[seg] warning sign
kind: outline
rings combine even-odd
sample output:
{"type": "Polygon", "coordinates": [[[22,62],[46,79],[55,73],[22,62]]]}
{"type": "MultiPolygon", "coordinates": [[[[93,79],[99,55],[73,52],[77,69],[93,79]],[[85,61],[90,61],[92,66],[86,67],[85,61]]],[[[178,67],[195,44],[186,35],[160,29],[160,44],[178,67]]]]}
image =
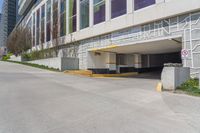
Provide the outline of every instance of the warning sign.
{"type": "Polygon", "coordinates": [[[183,58],[188,58],[189,56],[189,51],[187,49],[183,49],[181,52],[182,59],[183,58]]]}

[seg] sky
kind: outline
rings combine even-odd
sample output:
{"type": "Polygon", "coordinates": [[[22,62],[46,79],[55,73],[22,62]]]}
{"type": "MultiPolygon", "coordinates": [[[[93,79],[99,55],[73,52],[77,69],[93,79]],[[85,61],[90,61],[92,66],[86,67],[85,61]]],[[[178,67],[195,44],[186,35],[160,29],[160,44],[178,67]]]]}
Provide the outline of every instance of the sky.
{"type": "Polygon", "coordinates": [[[2,10],[2,6],[3,0],[0,0],[0,14],[2,10]]]}

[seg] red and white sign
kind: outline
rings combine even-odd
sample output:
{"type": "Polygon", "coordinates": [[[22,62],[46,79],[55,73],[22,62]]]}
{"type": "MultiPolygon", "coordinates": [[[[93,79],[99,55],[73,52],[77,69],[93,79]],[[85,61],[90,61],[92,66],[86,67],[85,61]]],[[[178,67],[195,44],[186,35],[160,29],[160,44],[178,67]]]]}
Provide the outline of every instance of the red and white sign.
{"type": "Polygon", "coordinates": [[[187,49],[183,49],[181,52],[182,59],[183,58],[187,58],[189,55],[189,51],[187,49]]]}

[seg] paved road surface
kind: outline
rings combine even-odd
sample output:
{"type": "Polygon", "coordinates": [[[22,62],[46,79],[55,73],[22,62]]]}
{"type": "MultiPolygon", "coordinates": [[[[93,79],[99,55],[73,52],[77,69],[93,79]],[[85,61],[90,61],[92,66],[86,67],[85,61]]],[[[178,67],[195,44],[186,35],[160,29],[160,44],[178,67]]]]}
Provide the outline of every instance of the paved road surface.
{"type": "Polygon", "coordinates": [[[183,95],[172,94],[166,92],[161,94],[154,91],[154,89],[158,80],[154,79],[132,78],[118,79],[109,78],[105,79],[97,78],[99,79],[67,75],[61,73],[51,72],[17,64],[0,62],[0,133],[200,133],[200,98],[183,95]]]}

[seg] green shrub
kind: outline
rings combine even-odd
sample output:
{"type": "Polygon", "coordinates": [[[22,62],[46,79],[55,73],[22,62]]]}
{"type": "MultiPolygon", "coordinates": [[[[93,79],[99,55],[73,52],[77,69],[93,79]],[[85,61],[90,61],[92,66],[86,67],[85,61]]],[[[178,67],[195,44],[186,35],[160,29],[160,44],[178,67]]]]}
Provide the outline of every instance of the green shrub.
{"type": "Polygon", "coordinates": [[[197,79],[191,79],[189,80],[184,83],[179,87],[177,89],[187,92],[189,94],[196,95],[200,96],[200,95],[199,80],[197,79]]]}
{"type": "Polygon", "coordinates": [[[24,58],[22,59],[27,61],[31,60],[31,54],[29,53],[25,53],[21,55],[21,57],[24,58]]]}
{"type": "Polygon", "coordinates": [[[9,58],[14,54],[10,53],[6,53],[8,54],[4,56],[2,58],[3,61],[9,60],[7,59],[11,59],[9,58]]]}
{"type": "Polygon", "coordinates": [[[22,54],[22,58],[25,60],[29,61],[32,60],[36,60],[50,58],[55,57],[55,53],[54,53],[53,49],[47,49],[38,51],[33,51],[30,53],[26,53],[22,54]]]}

